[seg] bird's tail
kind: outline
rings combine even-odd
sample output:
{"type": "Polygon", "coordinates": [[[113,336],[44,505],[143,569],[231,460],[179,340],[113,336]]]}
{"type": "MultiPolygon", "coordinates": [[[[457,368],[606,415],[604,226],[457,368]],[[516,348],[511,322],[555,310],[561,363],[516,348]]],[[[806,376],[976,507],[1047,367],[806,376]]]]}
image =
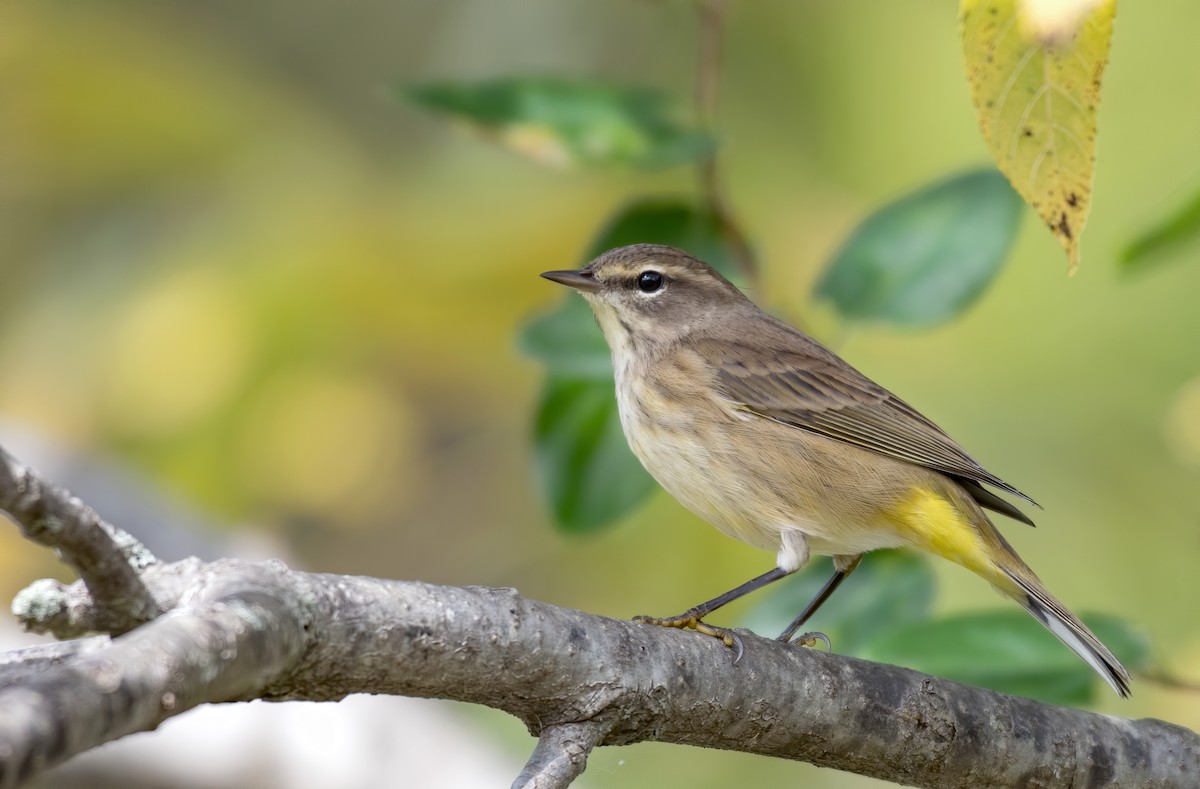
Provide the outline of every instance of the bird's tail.
{"type": "Polygon", "coordinates": [[[1020,604],[1056,637],[1084,661],[1123,699],[1130,696],[1130,676],[1127,670],[1093,632],[1046,589],[1033,571],[1017,554],[983,512],[976,507],[977,516],[976,527],[986,546],[985,552],[991,561],[984,562],[986,569],[982,574],[990,578],[997,589],[1020,604]]]}
{"type": "Polygon", "coordinates": [[[1123,698],[1129,697],[1130,674],[1107,647],[1096,637],[1093,632],[1045,589],[1032,573],[1027,577],[1006,570],[1005,574],[1016,586],[1016,592],[1002,589],[1018,602],[1064,644],[1073,651],[1098,673],[1113,690],[1123,698]]]}
{"type": "Polygon", "coordinates": [[[1117,659],[1084,624],[1046,590],[1032,570],[1018,556],[966,489],[956,485],[938,491],[918,486],[887,515],[889,519],[911,544],[947,558],[988,580],[1003,594],[1017,601],[1053,634],[1087,663],[1122,697],[1129,697],[1130,675],[1117,659]]]}

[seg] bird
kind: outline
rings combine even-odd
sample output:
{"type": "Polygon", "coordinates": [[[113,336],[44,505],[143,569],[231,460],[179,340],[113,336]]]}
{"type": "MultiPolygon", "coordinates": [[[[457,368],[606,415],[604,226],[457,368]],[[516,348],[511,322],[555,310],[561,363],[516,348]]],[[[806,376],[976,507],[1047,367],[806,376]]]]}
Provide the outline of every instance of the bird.
{"type": "Polygon", "coordinates": [[[649,474],[686,508],[728,536],[775,554],[775,568],[674,617],[635,617],[642,623],[695,630],[719,639],[742,655],[743,643],[734,631],[707,623],[704,618],[730,602],[800,570],[813,555],[831,556],[835,571],[818,594],[777,639],[782,642],[814,644],[819,634],[795,635],[870,550],[907,547],[939,556],[966,568],[1022,607],[1093,669],[1121,698],[1129,696],[1130,674],[1107,647],[1049,591],[994,525],[988,510],[1033,526],[1033,521],[1000,493],[1037,503],[983,467],[935,423],[800,330],[766,313],[716,270],[682,250],[658,244],[634,244],[605,251],[580,270],[547,271],[540,276],[575,290],[588,302],[611,352],[620,421],[630,448],[649,474]]]}

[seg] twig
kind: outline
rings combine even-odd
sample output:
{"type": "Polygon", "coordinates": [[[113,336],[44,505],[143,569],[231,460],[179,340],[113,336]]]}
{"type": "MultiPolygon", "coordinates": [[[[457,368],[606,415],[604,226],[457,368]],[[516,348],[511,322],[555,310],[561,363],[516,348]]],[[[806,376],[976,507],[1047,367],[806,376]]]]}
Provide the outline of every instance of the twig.
{"type": "Polygon", "coordinates": [[[131,733],[154,729],[164,720],[202,703],[257,698],[267,683],[298,663],[308,621],[296,596],[304,591],[279,563],[257,563],[249,573],[244,564],[183,562],[172,565],[156,565],[146,572],[167,598],[182,588],[174,581],[182,574],[196,599],[111,642],[107,648],[89,650],[0,693],[0,787],[16,787],[38,772],[74,754],[131,733]]]}
{"type": "Polygon", "coordinates": [[[564,724],[549,727],[540,734],[536,748],[522,771],[512,785],[513,789],[562,789],[570,785],[585,769],[587,758],[591,751],[603,738],[609,727],[598,721],[592,721],[564,724]]]}
{"type": "MultiPolygon", "coordinates": [[[[695,0],[699,21],[699,29],[695,95],[696,111],[701,128],[711,135],[715,125],[720,89],[720,80],[726,8],[726,0],[695,0]]],[[[758,271],[754,253],[745,235],[724,198],[719,176],[718,153],[715,147],[698,162],[699,177],[702,195],[730,249],[734,264],[746,279],[751,290],[758,290],[758,271]]]]}
{"type": "Polygon", "coordinates": [[[0,508],[10,514],[26,537],[42,545],[54,548],[63,560],[76,571],[91,593],[99,613],[96,622],[97,629],[113,633],[126,632],[159,615],[160,608],[140,580],[139,570],[158,561],[135,538],[105,522],[89,507],[65,490],[42,480],[34,470],[23,465],[0,447],[0,508]]]}
{"type": "Polygon", "coordinates": [[[1180,690],[1196,693],[1200,693],[1200,683],[1179,677],[1162,668],[1155,668],[1138,672],[1138,676],[1165,688],[1180,690]]]}

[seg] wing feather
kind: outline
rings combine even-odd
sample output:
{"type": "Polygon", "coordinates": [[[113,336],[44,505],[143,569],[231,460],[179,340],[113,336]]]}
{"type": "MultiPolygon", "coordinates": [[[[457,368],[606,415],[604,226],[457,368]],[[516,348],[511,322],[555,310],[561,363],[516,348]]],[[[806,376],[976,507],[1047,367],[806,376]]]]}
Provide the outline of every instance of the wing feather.
{"type": "Polygon", "coordinates": [[[870,380],[829,351],[802,335],[794,335],[786,348],[767,348],[737,341],[705,340],[694,347],[715,366],[718,384],[737,408],[763,417],[911,463],[930,468],[972,484],[963,485],[981,505],[1032,524],[1030,520],[1011,505],[980,487],[986,484],[1036,504],[1031,498],[985,469],[939,427],[889,391],[870,380]]]}

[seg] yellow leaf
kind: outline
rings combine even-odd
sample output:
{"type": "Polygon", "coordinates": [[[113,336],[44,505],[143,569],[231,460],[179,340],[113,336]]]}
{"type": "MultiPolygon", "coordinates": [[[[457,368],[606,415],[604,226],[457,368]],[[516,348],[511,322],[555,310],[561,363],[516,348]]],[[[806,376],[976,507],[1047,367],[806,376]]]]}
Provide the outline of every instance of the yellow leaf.
{"type": "Polygon", "coordinates": [[[1078,244],[1090,207],[1095,159],[1096,118],[1102,74],[1107,61],[1116,0],[962,0],[960,25],[967,75],[983,136],[996,163],[1029,205],[1039,214],[1067,252],[1072,273],[1078,262],[1078,244]]]}

